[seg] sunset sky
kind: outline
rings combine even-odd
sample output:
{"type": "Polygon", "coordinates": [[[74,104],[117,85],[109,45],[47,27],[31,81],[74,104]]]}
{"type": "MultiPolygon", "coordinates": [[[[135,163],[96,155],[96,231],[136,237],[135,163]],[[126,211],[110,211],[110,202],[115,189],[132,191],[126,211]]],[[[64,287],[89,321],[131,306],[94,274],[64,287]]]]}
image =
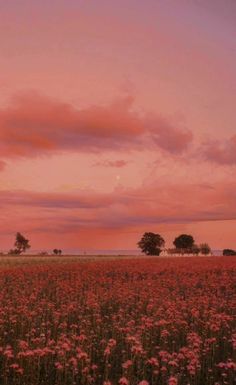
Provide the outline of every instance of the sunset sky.
{"type": "Polygon", "coordinates": [[[228,247],[236,248],[236,11],[236,0],[59,0],[55,1],[37,0],[0,0],[0,251],[13,247],[14,235],[18,230],[29,238],[33,249],[50,249],[56,247],[63,249],[134,249],[144,231],[153,231],[161,234],[170,247],[174,238],[182,232],[192,234],[197,243],[207,242],[215,249],[228,247]]]}

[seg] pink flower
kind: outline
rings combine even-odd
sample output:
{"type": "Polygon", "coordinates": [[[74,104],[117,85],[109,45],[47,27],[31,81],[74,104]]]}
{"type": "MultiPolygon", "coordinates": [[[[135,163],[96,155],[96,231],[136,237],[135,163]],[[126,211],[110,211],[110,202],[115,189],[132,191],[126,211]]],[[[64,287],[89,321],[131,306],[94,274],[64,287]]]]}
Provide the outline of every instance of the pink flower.
{"type": "Polygon", "coordinates": [[[63,369],[63,367],[61,363],[60,362],[56,362],[55,365],[56,369],[61,370],[63,369]]]}
{"type": "Polygon", "coordinates": [[[108,344],[109,347],[113,347],[116,346],[117,343],[115,339],[109,339],[108,344]]]}
{"type": "Polygon", "coordinates": [[[104,356],[109,356],[111,353],[111,351],[109,347],[107,346],[105,350],[104,351],[104,356]]]}
{"type": "Polygon", "coordinates": [[[28,343],[26,341],[22,340],[20,342],[19,340],[19,345],[20,349],[27,350],[29,347],[28,343]]]}
{"type": "Polygon", "coordinates": [[[232,369],[236,370],[236,363],[231,361],[227,363],[227,367],[228,369],[232,369]]]}
{"type": "Polygon", "coordinates": [[[155,366],[159,367],[157,366],[159,366],[159,361],[156,359],[158,358],[152,357],[147,361],[150,365],[155,366]]]}
{"type": "Polygon", "coordinates": [[[176,377],[172,376],[171,376],[168,381],[168,385],[177,385],[178,383],[178,381],[176,377]]]}
{"type": "Polygon", "coordinates": [[[128,360],[122,364],[122,366],[124,369],[128,369],[131,365],[132,367],[133,362],[130,360],[128,360]]]}
{"type": "Polygon", "coordinates": [[[119,381],[119,384],[122,385],[129,385],[129,382],[127,378],[125,377],[121,377],[119,381]]]}

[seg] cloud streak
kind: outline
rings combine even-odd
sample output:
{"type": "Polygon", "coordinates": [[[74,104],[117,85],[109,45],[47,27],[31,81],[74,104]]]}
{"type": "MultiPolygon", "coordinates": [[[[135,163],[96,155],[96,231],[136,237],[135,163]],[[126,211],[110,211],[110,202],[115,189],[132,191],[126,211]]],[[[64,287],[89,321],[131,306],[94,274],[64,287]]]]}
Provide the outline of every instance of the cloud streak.
{"type": "Polygon", "coordinates": [[[4,161],[0,160],[0,171],[4,170],[4,169],[6,165],[6,163],[4,161]]]}
{"type": "MultiPolygon", "coordinates": [[[[11,244],[14,233],[20,231],[32,241],[33,246],[51,248],[59,244],[62,248],[66,247],[83,248],[105,248],[118,249],[124,247],[134,248],[139,238],[144,231],[158,231],[170,239],[179,232],[188,231],[190,225],[194,235],[197,228],[199,232],[208,223],[212,232],[210,241],[219,242],[223,245],[224,241],[227,237],[228,231],[222,238],[222,229],[219,224],[222,223],[229,228],[233,237],[233,225],[236,221],[236,209],[235,205],[236,195],[236,183],[222,183],[212,185],[202,184],[167,184],[155,183],[151,185],[144,185],[139,188],[118,188],[111,192],[102,194],[95,191],[89,191],[81,190],[73,193],[16,191],[0,191],[0,204],[1,214],[0,233],[3,246],[5,240],[6,247],[11,244]],[[218,229],[217,236],[213,229],[218,229]],[[171,236],[168,231],[172,231],[171,236]]],[[[201,235],[203,241],[205,235],[201,235]]]]}
{"type": "Polygon", "coordinates": [[[209,160],[222,165],[236,165],[236,134],[229,139],[224,142],[223,143],[218,141],[214,142],[211,142],[206,145],[204,152],[204,157],[209,160]]]}
{"type": "Polygon", "coordinates": [[[187,149],[192,140],[192,133],[187,129],[173,126],[157,116],[151,117],[147,114],[138,114],[133,107],[134,99],[130,96],[122,98],[106,106],[98,106],[94,105],[83,109],[77,109],[69,103],[65,103],[42,96],[35,92],[19,94],[13,97],[10,104],[0,110],[0,150],[3,158],[28,157],[35,157],[41,155],[57,153],[63,151],[98,152],[109,150],[119,151],[124,150],[140,150],[144,148],[160,149],[173,154],[180,154],[187,149]]]}
{"type": "Polygon", "coordinates": [[[17,191],[13,192],[5,191],[0,192],[1,211],[5,212],[11,210],[14,216],[16,212],[20,212],[23,218],[35,217],[31,213],[36,213],[36,222],[44,225],[47,232],[47,221],[50,217],[52,222],[65,224],[65,228],[91,227],[95,226],[103,228],[133,228],[164,223],[183,223],[207,221],[228,220],[236,219],[236,210],[235,206],[236,194],[236,183],[227,184],[219,183],[213,186],[209,185],[176,185],[162,186],[156,184],[135,189],[119,189],[109,193],[100,194],[94,191],[79,191],[73,194],[57,193],[44,193],[25,191],[17,191]]]}
{"type": "Polygon", "coordinates": [[[122,168],[126,166],[129,162],[122,159],[118,159],[120,160],[108,160],[100,161],[95,163],[94,166],[108,167],[115,168],[122,168]]]}

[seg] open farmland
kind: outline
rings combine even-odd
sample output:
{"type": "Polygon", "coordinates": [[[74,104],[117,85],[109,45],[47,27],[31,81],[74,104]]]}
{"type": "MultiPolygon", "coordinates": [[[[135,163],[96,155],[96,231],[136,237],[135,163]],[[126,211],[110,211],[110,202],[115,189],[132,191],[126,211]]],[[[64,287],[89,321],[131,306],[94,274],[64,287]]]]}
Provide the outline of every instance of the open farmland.
{"type": "Polygon", "coordinates": [[[51,257],[34,258],[30,257],[12,257],[0,259],[0,384],[35,385],[41,384],[62,385],[82,384],[113,385],[157,385],[219,385],[236,384],[236,258],[148,258],[99,258],[51,257]]]}

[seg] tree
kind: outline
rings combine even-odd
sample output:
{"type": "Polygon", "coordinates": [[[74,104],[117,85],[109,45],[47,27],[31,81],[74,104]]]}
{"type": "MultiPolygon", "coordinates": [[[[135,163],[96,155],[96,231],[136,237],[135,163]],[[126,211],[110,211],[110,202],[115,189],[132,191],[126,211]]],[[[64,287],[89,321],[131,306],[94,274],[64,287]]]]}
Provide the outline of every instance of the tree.
{"type": "Polygon", "coordinates": [[[157,234],[150,232],[145,232],[142,237],[140,241],[137,244],[138,246],[142,251],[144,253],[147,255],[159,255],[161,251],[161,249],[165,244],[165,242],[163,238],[158,234],[157,234]]]}
{"type": "Polygon", "coordinates": [[[204,244],[200,244],[199,249],[200,247],[200,252],[205,255],[207,255],[211,253],[211,249],[209,245],[206,243],[202,243],[204,244]]]}
{"type": "Polygon", "coordinates": [[[17,232],[16,235],[16,239],[14,244],[15,248],[16,249],[12,249],[8,252],[11,254],[18,255],[25,251],[31,247],[29,243],[29,240],[24,237],[21,233],[17,232]]]}
{"type": "Polygon", "coordinates": [[[184,234],[179,235],[181,236],[176,237],[173,243],[177,249],[180,249],[186,251],[186,250],[191,251],[194,245],[194,238],[190,235],[184,234]]]}
{"type": "Polygon", "coordinates": [[[191,250],[193,254],[198,255],[200,252],[200,246],[199,246],[195,244],[194,243],[191,250]]]}
{"type": "Polygon", "coordinates": [[[223,255],[226,256],[236,256],[236,251],[231,249],[224,249],[223,251],[223,255]]]}
{"type": "Polygon", "coordinates": [[[62,254],[62,250],[60,249],[54,249],[53,252],[54,255],[61,255],[62,254]]]}
{"type": "Polygon", "coordinates": [[[10,249],[8,252],[8,255],[18,255],[19,254],[18,250],[14,249],[10,249]]]}

